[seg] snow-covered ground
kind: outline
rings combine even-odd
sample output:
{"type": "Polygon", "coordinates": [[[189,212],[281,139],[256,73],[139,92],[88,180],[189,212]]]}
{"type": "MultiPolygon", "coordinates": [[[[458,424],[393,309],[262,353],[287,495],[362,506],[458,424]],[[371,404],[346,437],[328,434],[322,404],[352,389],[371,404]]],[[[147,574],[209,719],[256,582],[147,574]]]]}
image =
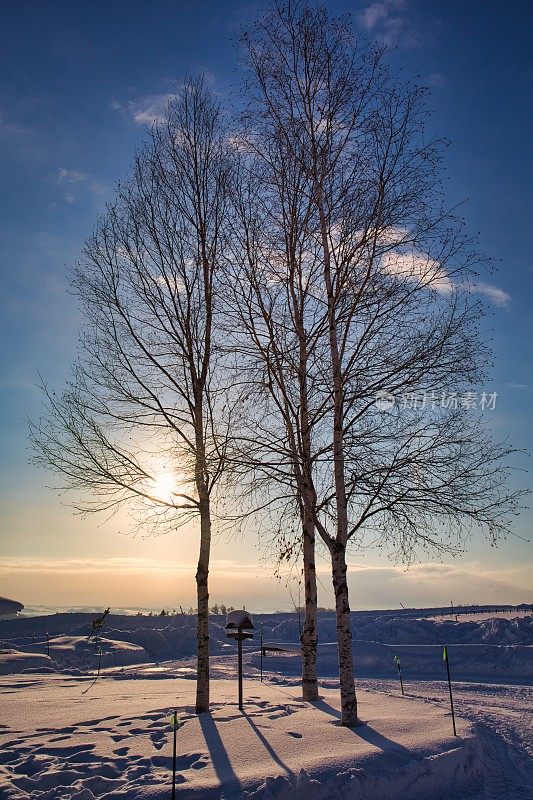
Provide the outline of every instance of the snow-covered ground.
{"type": "MultiPolygon", "coordinates": [[[[531,735],[532,615],[512,615],[466,620],[378,612],[354,616],[354,655],[362,726],[350,732],[338,724],[338,687],[335,678],[335,647],[328,643],[333,617],[321,614],[319,656],[322,701],[312,706],[301,701],[298,683],[300,656],[296,653],[269,654],[263,661],[264,683],[259,682],[260,657],[257,639],[245,650],[245,714],[236,708],[235,645],[225,639],[222,617],[212,620],[212,714],[194,716],[194,619],[109,616],[102,645],[101,673],[97,675],[98,651],[86,641],[92,615],[64,614],[0,622],[0,753],[0,800],[141,800],[170,798],[172,735],[169,720],[171,710],[177,709],[183,722],[178,734],[178,798],[280,800],[434,800],[533,800],[533,745],[531,735]],[[442,661],[442,643],[449,645],[459,737],[452,736],[445,666],[442,661]],[[392,655],[401,656],[406,697],[402,698],[392,655]]],[[[298,642],[298,620],[293,613],[259,617],[266,640],[298,642]]]]}
{"type": "Polygon", "coordinates": [[[194,716],[194,682],[183,678],[157,682],[147,679],[117,681],[105,676],[96,683],[49,675],[11,679],[1,685],[11,693],[2,716],[2,773],[5,798],[72,798],[77,800],[169,797],[172,739],[169,716],[176,707],[182,723],[178,733],[178,797],[185,798],[251,797],[255,800],[302,798],[320,800],[330,797],[400,798],[451,797],[474,790],[479,783],[481,765],[477,744],[469,722],[458,720],[458,737],[453,736],[449,714],[435,704],[368,690],[359,692],[360,715],[364,724],[351,731],[339,725],[338,691],[324,688],[321,700],[314,704],[303,703],[297,687],[261,683],[256,679],[245,682],[246,706],[243,714],[237,709],[235,681],[215,679],[212,688],[212,714],[194,716]]]}
{"type": "MultiPolygon", "coordinates": [[[[476,724],[476,730],[481,750],[484,781],[478,796],[480,800],[530,800],[533,796],[533,712],[532,693],[530,687],[502,684],[454,682],[454,703],[458,714],[476,724]]],[[[406,693],[412,697],[423,698],[444,707],[448,706],[448,697],[445,685],[441,682],[419,682],[406,683],[406,693]]],[[[393,682],[365,680],[360,683],[366,688],[374,687],[382,691],[394,691],[395,687],[393,682]]]]}
{"type": "Polygon", "coordinates": [[[531,611],[518,611],[511,607],[507,609],[503,609],[497,613],[491,612],[486,612],[468,613],[462,612],[458,614],[451,612],[444,614],[439,614],[432,616],[432,619],[437,622],[453,620],[457,617],[457,622],[473,622],[478,623],[493,619],[506,619],[531,618],[531,611]]]}
{"type": "Polygon", "coordinates": [[[85,637],[75,636],[56,636],[48,639],[48,641],[34,644],[19,644],[17,649],[0,649],[0,674],[18,673],[22,671],[22,663],[25,669],[32,669],[36,664],[51,671],[57,671],[62,668],[71,667],[80,669],[91,669],[99,660],[103,660],[104,665],[125,665],[146,662],[148,658],[144,648],[132,643],[112,640],[102,636],[96,644],[85,637]]]}

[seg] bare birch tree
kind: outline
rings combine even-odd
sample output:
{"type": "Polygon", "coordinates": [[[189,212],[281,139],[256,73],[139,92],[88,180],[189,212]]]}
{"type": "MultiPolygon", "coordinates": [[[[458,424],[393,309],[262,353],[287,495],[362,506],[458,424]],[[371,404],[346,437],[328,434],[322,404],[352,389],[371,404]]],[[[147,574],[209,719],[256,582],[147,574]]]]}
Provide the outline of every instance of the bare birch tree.
{"type": "Polygon", "coordinates": [[[224,247],[228,161],[227,138],[216,101],[199,78],[187,82],[168,105],[166,120],[155,124],[148,142],[135,159],[131,178],[119,187],[117,198],[108,208],[85,247],[83,260],[73,269],[74,290],[81,302],[85,325],[81,339],[81,355],[66,390],[59,396],[47,390],[47,408],[42,418],[30,426],[34,460],[59,474],[64,488],[77,490],[76,508],[84,514],[104,510],[112,512],[125,505],[140,512],[143,529],[151,522],[170,531],[194,518],[200,521],[200,546],[196,576],[198,615],[196,712],[209,710],[208,574],[210,556],[213,496],[227,464],[229,413],[224,409],[218,367],[214,314],[217,292],[217,271],[224,247]],[[174,481],[161,492],[157,474],[164,468],[174,481]]]}
{"type": "MultiPolygon", "coordinates": [[[[254,479],[248,486],[263,504],[265,488],[276,489],[261,510],[268,511],[275,530],[279,531],[275,544],[281,562],[302,556],[305,605],[305,616],[302,634],[302,688],[304,700],[315,700],[318,696],[316,661],[317,629],[317,590],[315,560],[315,523],[310,511],[315,499],[304,499],[313,490],[311,447],[311,433],[314,417],[323,411],[314,407],[314,391],[311,381],[316,370],[317,354],[326,322],[313,297],[314,268],[309,264],[307,235],[310,202],[302,192],[303,173],[298,163],[286,161],[287,153],[273,141],[255,141],[242,161],[233,192],[234,214],[233,237],[225,272],[229,347],[238,358],[238,382],[249,401],[257,402],[262,415],[252,415],[248,439],[243,428],[238,436],[246,443],[241,464],[254,469],[254,479]],[[300,532],[296,537],[287,536],[288,522],[293,519],[300,532]],[[268,163],[268,169],[257,156],[258,148],[268,163]],[[271,408],[264,408],[265,388],[271,408]]],[[[244,146],[245,138],[241,135],[240,146],[244,146]]]]}
{"type": "Polygon", "coordinates": [[[337,621],[342,722],[349,727],[357,723],[347,575],[348,544],[387,546],[399,557],[410,561],[421,547],[440,553],[457,552],[470,529],[484,528],[492,542],[508,525],[520,494],[506,490],[508,445],[494,444],[483,424],[461,403],[481,377],[486,354],[478,325],[482,312],[471,291],[474,272],[481,264],[455,215],[442,207],[438,193],[442,143],[425,136],[424,91],[389,74],[381,52],[354,38],[347,22],[299,2],[279,3],[244,36],[247,52],[248,129],[243,148],[249,172],[257,177],[247,210],[240,214],[245,255],[232,279],[236,312],[243,338],[242,356],[257,387],[247,411],[252,421],[249,466],[256,488],[265,487],[265,505],[283,505],[289,494],[286,487],[296,487],[302,507],[330,554],[337,621]],[[306,297],[300,328],[304,328],[306,385],[311,388],[308,448],[295,441],[305,427],[294,425],[301,414],[298,360],[298,323],[293,317],[292,287],[304,284],[306,297]],[[278,187],[290,183],[297,172],[300,214],[286,214],[278,187]],[[298,257],[294,259],[286,242],[297,243],[298,257]],[[311,466],[303,479],[296,478],[307,462],[311,466]],[[280,246],[271,247],[278,234],[280,246]]]}

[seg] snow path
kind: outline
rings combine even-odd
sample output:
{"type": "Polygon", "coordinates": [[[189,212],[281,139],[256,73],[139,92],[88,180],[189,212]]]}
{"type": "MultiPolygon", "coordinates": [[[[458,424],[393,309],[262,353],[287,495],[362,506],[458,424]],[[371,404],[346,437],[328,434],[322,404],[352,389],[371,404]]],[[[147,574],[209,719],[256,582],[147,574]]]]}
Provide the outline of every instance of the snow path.
{"type": "MultiPolygon", "coordinates": [[[[533,716],[532,689],[524,686],[486,684],[459,682],[453,684],[454,705],[457,715],[475,722],[482,751],[485,784],[484,793],[479,796],[479,800],[533,800],[533,716]]],[[[446,685],[442,682],[409,682],[404,679],[406,695],[431,701],[444,706],[449,704],[446,685]]],[[[388,692],[399,697],[397,682],[381,680],[360,680],[357,684],[364,688],[388,692]]]]}

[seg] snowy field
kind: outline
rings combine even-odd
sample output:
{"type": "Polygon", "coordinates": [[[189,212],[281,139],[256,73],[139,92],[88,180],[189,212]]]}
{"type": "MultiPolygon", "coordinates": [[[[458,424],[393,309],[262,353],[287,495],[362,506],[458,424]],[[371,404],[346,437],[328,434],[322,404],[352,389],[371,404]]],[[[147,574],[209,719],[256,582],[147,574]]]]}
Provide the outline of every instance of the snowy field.
{"type": "Polygon", "coordinates": [[[453,738],[449,716],[436,705],[367,690],[360,692],[361,717],[365,724],[353,731],[339,726],[338,693],[327,688],[317,704],[303,703],[296,687],[263,684],[248,680],[245,685],[246,707],[242,715],[235,704],[235,681],[213,680],[212,714],[196,717],[193,712],[194,682],[186,679],[155,681],[149,679],[118,681],[103,677],[85,696],[81,679],[48,677],[14,678],[2,686],[10,692],[3,717],[2,770],[6,787],[4,797],[76,798],[80,800],[127,798],[169,798],[172,739],[169,719],[172,708],[178,709],[182,724],[178,734],[178,797],[213,798],[223,797],[282,798],[366,797],[379,798],[386,796],[421,798],[429,795],[441,797],[477,786],[479,763],[476,741],[469,724],[461,720],[458,725],[459,738],[453,738]],[[447,785],[446,793],[437,791],[436,780],[447,785]]]}
{"type": "Polygon", "coordinates": [[[491,619],[503,619],[508,618],[515,619],[519,617],[526,618],[531,617],[531,611],[517,611],[512,608],[505,608],[497,613],[491,612],[477,612],[475,613],[461,612],[459,616],[452,612],[444,614],[438,614],[432,617],[433,621],[441,622],[453,619],[458,616],[457,622],[476,622],[474,623],[484,622],[491,619]]]}
{"type": "MultiPolygon", "coordinates": [[[[194,716],[194,619],[186,617],[109,617],[101,644],[102,654],[86,641],[92,614],[61,614],[0,622],[0,800],[94,800],[170,799],[172,742],[169,714],[176,708],[182,723],[177,739],[177,798],[280,800],[439,800],[530,800],[533,796],[533,747],[531,735],[532,614],[511,614],[462,620],[379,612],[353,615],[354,654],[361,726],[353,731],[339,726],[333,615],[321,614],[319,628],[319,663],[321,699],[316,705],[302,702],[298,688],[299,655],[293,652],[270,654],[263,660],[263,684],[259,678],[261,662],[257,640],[245,652],[245,714],[236,707],[235,646],[224,637],[222,617],[212,620],[212,714],[194,716]],[[442,646],[449,645],[459,737],[453,738],[442,646]],[[406,697],[401,696],[393,655],[401,656],[406,697]]],[[[268,642],[298,642],[298,620],[293,613],[254,617],[268,642]]]]}

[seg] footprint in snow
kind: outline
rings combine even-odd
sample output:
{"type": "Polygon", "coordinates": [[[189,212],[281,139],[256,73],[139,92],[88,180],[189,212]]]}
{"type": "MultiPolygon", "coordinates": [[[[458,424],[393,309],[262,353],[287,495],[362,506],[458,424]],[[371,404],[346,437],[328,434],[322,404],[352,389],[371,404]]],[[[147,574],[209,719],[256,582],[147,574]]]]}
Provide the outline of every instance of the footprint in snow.
{"type": "MultiPolygon", "coordinates": [[[[198,770],[207,767],[209,762],[208,756],[204,753],[191,753],[177,756],[176,763],[177,770],[186,770],[193,769],[198,770]]],[[[151,760],[153,767],[163,767],[168,769],[172,769],[172,758],[169,756],[153,756],[151,760]]]]}
{"type": "Polygon", "coordinates": [[[85,720],[79,724],[80,727],[83,726],[93,727],[97,725],[101,725],[104,721],[105,722],[113,720],[120,718],[116,715],[113,715],[105,717],[101,719],[95,719],[85,720]]]}
{"type": "MultiPolygon", "coordinates": [[[[74,764],[78,765],[83,764],[92,764],[101,760],[98,757],[88,749],[80,751],[67,756],[64,760],[70,764],[74,764]]],[[[86,746],[93,748],[94,745],[86,746]]]]}
{"type": "Polygon", "coordinates": [[[206,755],[202,755],[199,759],[192,764],[191,765],[191,769],[199,770],[204,768],[208,766],[209,762],[208,756],[206,755]]]}
{"type": "Polygon", "coordinates": [[[31,777],[53,766],[57,761],[57,759],[41,754],[34,754],[14,766],[13,769],[15,773],[31,777]]]}
{"type": "Polygon", "coordinates": [[[150,773],[150,769],[147,765],[141,764],[137,764],[127,769],[126,776],[129,782],[140,779],[141,777],[146,775],[150,773]]]}
{"type": "Polygon", "coordinates": [[[142,715],[136,718],[139,719],[160,720],[162,716],[170,714],[170,711],[165,710],[158,712],[152,712],[142,715]]]}
{"type": "Polygon", "coordinates": [[[273,708],[274,714],[269,715],[269,719],[275,719],[280,718],[285,716],[289,716],[297,712],[298,709],[304,707],[302,704],[298,704],[294,706],[289,705],[276,707],[273,708]]]}
{"type": "Polygon", "coordinates": [[[164,746],[166,739],[165,733],[161,732],[155,732],[150,734],[150,738],[156,750],[160,750],[164,746]]]}
{"type": "Polygon", "coordinates": [[[17,747],[24,742],[24,739],[15,739],[4,743],[3,747],[6,748],[13,748],[17,747]]]}

